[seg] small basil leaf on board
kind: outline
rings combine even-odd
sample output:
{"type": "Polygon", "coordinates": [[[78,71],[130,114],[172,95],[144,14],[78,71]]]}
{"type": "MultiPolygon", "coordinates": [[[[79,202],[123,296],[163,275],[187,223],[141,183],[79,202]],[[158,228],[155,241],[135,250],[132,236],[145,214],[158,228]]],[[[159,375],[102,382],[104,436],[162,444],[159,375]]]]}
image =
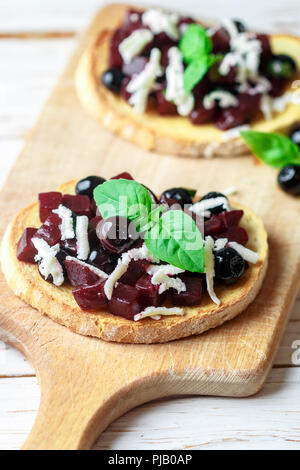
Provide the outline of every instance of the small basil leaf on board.
{"type": "Polygon", "coordinates": [[[212,49],[212,43],[211,39],[207,35],[206,30],[200,24],[193,23],[188,26],[182,36],[179,43],[179,48],[183,56],[186,63],[190,63],[192,61],[198,59],[202,55],[206,55],[210,53],[212,49]]]}
{"type": "Polygon", "coordinates": [[[94,198],[97,206],[103,218],[105,219],[112,216],[123,216],[136,223],[139,232],[148,222],[151,211],[152,200],[148,190],[142,185],[134,180],[118,179],[114,180],[112,179],[96,187],[94,191],[94,198]]]}
{"type": "Polygon", "coordinates": [[[241,136],[245,141],[248,146],[253,153],[255,155],[265,163],[276,168],[280,168],[291,163],[300,163],[300,154],[298,146],[290,139],[286,136],[276,133],[266,133],[254,131],[242,131],[241,136]]]}
{"type": "Polygon", "coordinates": [[[189,63],[189,64],[185,70],[183,75],[184,89],[187,94],[191,93],[193,89],[201,80],[208,71],[209,65],[208,56],[202,56],[202,57],[189,63]]]}
{"type": "Polygon", "coordinates": [[[201,273],[204,272],[204,249],[202,236],[193,219],[187,214],[180,210],[168,210],[160,217],[159,222],[152,227],[145,236],[145,244],[150,252],[161,260],[184,270],[201,273]]]}

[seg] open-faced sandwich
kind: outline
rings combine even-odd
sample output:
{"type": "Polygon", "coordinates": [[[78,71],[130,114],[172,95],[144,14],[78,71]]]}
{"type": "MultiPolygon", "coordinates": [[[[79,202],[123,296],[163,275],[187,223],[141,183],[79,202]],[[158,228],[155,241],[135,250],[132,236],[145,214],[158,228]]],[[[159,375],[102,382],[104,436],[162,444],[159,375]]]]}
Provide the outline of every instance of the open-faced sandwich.
{"type": "Polygon", "coordinates": [[[94,175],[78,182],[72,181],[61,186],[58,191],[39,194],[38,202],[25,207],[9,225],[3,240],[1,252],[2,269],[9,285],[17,295],[44,314],[80,334],[98,337],[108,341],[131,343],[159,343],[197,334],[219,325],[241,313],[255,298],[262,284],[266,272],[268,252],[267,236],[261,221],[250,209],[228,199],[226,194],[211,192],[200,198],[195,198],[196,191],[183,188],[172,188],[163,192],[159,199],[150,189],[132,179],[128,173],[123,173],[107,181],[94,175]]]}
{"type": "Polygon", "coordinates": [[[117,134],[148,150],[199,157],[230,156],[248,154],[248,149],[239,136],[240,130],[250,127],[262,132],[288,131],[300,117],[299,75],[300,65],[300,39],[291,36],[259,34],[249,30],[239,21],[225,19],[217,25],[207,26],[191,18],[155,9],[139,10],[120,5],[108,5],[102,12],[101,21],[102,27],[96,40],[85,51],[78,65],[76,76],[77,92],[84,107],[105,126],[117,134]]]}

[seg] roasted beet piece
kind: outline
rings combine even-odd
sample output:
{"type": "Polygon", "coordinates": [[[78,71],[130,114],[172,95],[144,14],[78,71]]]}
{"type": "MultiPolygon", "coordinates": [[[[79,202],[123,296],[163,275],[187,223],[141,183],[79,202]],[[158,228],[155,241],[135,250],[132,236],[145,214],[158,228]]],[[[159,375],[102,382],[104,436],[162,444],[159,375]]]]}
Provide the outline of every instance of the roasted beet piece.
{"type": "Polygon", "coordinates": [[[218,215],[218,217],[222,222],[223,226],[226,228],[238,225],[242,217],[244,212],[241,210],[234,210],[230,211],[226,211],[222,212],[218,215]]]}
{"type": "Polygon", "coordinates": [[[72,256],[76,256],[77,254],[77,243],[75,238],[73,239],[62,240],[60,243],[61,248],[67,253],[72,256]]]}
{"type": "Polygon", "coordinates": [[[255,34],[255,36],[253,36],[261,42],[262,49],[261,56],[261,61],[262,63],[271,58],[272,54],[270,39],[268,35],[264,34],[255,34]]]}
{"type": "Polygon", "coordinates": [[[109,302],[109,310],[112,314],[126,318],[132,320],[134,315],[142,311],[143,309],[141,301],[140,302],[139,292],[136,288],[132,286],[119,283],[114,289],[111,300],[109,302]]]}
{"type": "Polygon", "coordinates": [[[112,179],[121,179],[134,180],[134,177],[133,179],[132,175],[127,172],[123,172],[111,178],[112,179]]]}
{"type": "Polygon", "coordinates": [[[214,33],[211,37],[212,42],[213,46],[213,53],[224,53],[229,51],[230,47],[230,38],[229,34],[225,28],[223,27],[219,27],[214,33]]]}
{"type": "Polygon", "coordinates": [[[202,278],[198,277],[194,277],[186,275],[182,275],[182,279],[186,286],[186,291],[179,293],[173,289],[170,290],[170,296],[171,300],[175,305],[190,306],[194,305],[199,304],[201,299],[202,293],[202,278]]]}
{"type": "Polygon", "coordinates": [[[37,252],[31,240],[35,235],[38,229],[34,228],[26,228],[23,233],[23,234],[18,243],[17,248],[17,258],[21,261],[25,262],[34,263],[35,262],[34,257],[37,253],[37,252]]]}
{"type": "Polygon", "coordinates": [[[148,262],[144,260],[140,260],[136,261],[132,260],[129,265],[127,270],[122,276],[119,281],[123,283],[123,284],[127,284],[132,286],[136,285],[137,282],[140,277],[145,273],[145,269],[149,264],[148,262]]]}
{"type": "Polygon", "coordinates": [[[92,228],[96,229],[99,222],[102,222],[100,221],[104,219],[100,216],[96,216],[90,220],[89,223],[92,228]]]}
{"type": "Polygon", "coordinates": [[[243,227],[237,226],[234,226],[230,227],[225,231],[218,235],[218,238],[227,238],[229,242],[233,242],[233,241],[238,243],[244,245],[248,242],[248,236],[247,232],[243,227]]]}
{"type": "Polygon", "coordinates": [[[65,194],[67,195],[63,195],[63,205],[67,207],[73,212],[77,215],[85,215],[89,217],[91,217],[91,203],[89,197],[86,195],[71,195],[65,194]]]}
{"type": "Polygon", "coordinates": [[[88,267],[75,260],[65,259],[64,263],[67,273],[67,275],[72,286],[78,286],[95,284],[100,278],[88,267]]]}
{"type": "Polygon", "coordinates": [[[59,205],[62,204],[62,199],[63,201],[62,194],[59,192],[49,192],[45,193],[41,193],[38,195],[39,209],[40,218],[41,222],[45,222],[45,221],[49,215],[51,215],[53,210],[58,208],[59,205]]]}
{"type": "Polygon", "coordinates": [[[223,231],[224,230],[224,226],[221,219],[217,215],[213,214],[210,219],[204,221],[204,230],[205,236],[209,235],[213,236],[217,235],[223,231]]]}
{"type": "Polygon", "coordinates": [[[216,121],[216,126],[222,130],[227,130],[239,126],[248,122],[252,119],[255,114],[259,109],[261,95],[252,95],[244,93],[237,96],[239,102],[238,106],[234,106],[226,108],[221,108],[218,113],[216,121]]]}
{"type": "Polygon", "coordinates": [[[157,105],[157,112],[161,115],[176,115],[177,113],[177,108],[175,104],[171,102],[166,100],[163,92],[160,91],[156,93],[157,105]]]}
{"type": "Polygon", "coordinates": [[[104,288],[105,280],[101,280],[95,284],[91,285],[82,286],[77,288],[73,290],[73,295],[77,303],[81,309],[93,310],[97,310],[106,307],[108,302],[104,292],[104,288]]]}
{"type": "Polygon", "coordinates": [[[269,82],[270,80],[271,85],[271,89],[269,93],[272,97],[276,97],[280,96],[283,92],[285,88],[287,83],[286,79],[278,77],[268,77],[269,82]]]}
{"type": "Polygon", "coordinates": [[[151,276],[146,273],[140,277],[136,284],[136,288],[140,295],[140,300],[142,304],[143,309],[149,306],[153,306],[155,307],[159,306],[163,297],[159,295],[158,290],[159,292],[159,285],[153,285],[151,281],[151,276]]]}
{"type": "Polygon", "coordinates": [[[123,63],[123,61],[118,49],[119,45],[128,35],[127,31],[124,29],[120,29],[120,28],[115,30],[111,38],[109,47],[108,68],[118,67],[121,68],[123,63]]]}
{"type": "Polygon", "coordinates": [[[46,220],[42,226],[38,229],[35,235],[35,237],[44,239],[50,246],[54,246],[56,244],[60,242],[61,236],[61,232],[59,227],[61,223],[61,220],[59,216],[55,214],[51,214],[46,220]]]}
{"type": "Polygon", "coordinates": [[[205,109],[203,105],[199,105],[198,107],[191,112],[189,117],[193,124],[198,125],[198,124],[202,124],[210,122],[214,120],[216,114],[216,110],[217,108],[215,104],[211,109],[205,109]]]}

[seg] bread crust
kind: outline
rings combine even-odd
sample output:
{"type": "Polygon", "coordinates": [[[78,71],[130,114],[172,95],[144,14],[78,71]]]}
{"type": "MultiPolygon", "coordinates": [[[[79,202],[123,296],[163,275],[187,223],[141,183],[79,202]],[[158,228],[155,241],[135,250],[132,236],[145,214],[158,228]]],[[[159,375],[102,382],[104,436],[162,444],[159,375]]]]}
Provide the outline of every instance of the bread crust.
{"type": "MultiPolygon", "coordinates": [[[[251,210],[236,203],[231,202],[233,208],[241,208],[245,211],[240,225],[247,229],[249,236],[248,246],[259,254],[259,262],[255,265],[250,265],[241,279],[232,287],[216,286],[216,292],[221,300],[221,306],[215,305],[205,293],[199,307],[184,307],[185,315],[181,316],[163,317],[158,321],[148,318],[136,322],[115,316],[105,311],[95,313],[81,310],[72,296],[72,290],[70,286],[56,287],[42,279],[35,265],[19,261],[16,256],[16,249],[18,241],[26,227],[40,227],[38,204],[34,203],[21,210],[7,228],[1,245],[1,266],[9,286],[21,299],[52,319],[79,334],[101,338],[106,341],[113,341],[123,343],[161,343],[201,333],[211,328],[216,327],[238,315],[254,300],[260,289],[267,269],[268,259],[268,250],[267,235],[262,222],[251,210]]],[[[58,190],[64,193],[74,193],[75,182],[71,181],[61,186],[58,190]]]]}
{"type": "MultiPolygon", "coordinates": [[[[217,156],[225,157],[240,156],[249,154],[249,149],[241,138],[236,138],[229,140],[223,140],[224,133],[211,124],[203,125],[193,125],[188,118],[179,116],[160,116],[156,113],[148,111],[142,115],[136,115],[132,109],[121,97],[110,92],[100,83],[101,74],[107,67],[108,46],[112,30],[119,24],[128,6],[124,5],[110,5],[102,10],[101,16],[103,25],[96,40],[89,46],[80,59],[76,72],[75,81],[78,96],[84,108],[97,120],[114,133],[147,150],[184,156],[209,158],[217,156]],[[107,29],[106,24],[110,24],[110,30],[107,29]]],[[[271,121],[265,121],[261,115],[251,125],[252,129],[266,132],[287,131],[300,117],[299,106],[290,103],[284,112],[277,114],[271,121]]],[[[272,46],[275,52],[289,53],[295,60],[300,71],[300,39],[292,36],[284,35],[271,36],[272,46]]],[[[296,92],[295,88],[290,90],[296,92]]]]}

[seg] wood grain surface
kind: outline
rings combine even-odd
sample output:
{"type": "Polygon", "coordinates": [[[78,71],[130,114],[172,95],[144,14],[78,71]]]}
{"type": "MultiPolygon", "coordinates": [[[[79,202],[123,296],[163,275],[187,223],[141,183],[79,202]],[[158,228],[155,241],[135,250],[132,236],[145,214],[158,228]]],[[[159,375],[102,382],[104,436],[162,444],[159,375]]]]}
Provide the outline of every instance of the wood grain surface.
{"type": "MultiPolygon", "coordinates": [[[[43,158],[37,155],[37,150],[33,144],[34,139],[41,129],[41,125],[47,116],[49,109],[49,105],[46,113],[44,113],[43,118],[33,136],[33,141],[30,142],[24,152],[22,160],[27,153],[27,162],[22,165],[18,163],[11,178],[15,178],[18,173],[21,175],[28,174],[28,168],[31,168],[32,164],[34,164],[32,173],[34,182],[29,187],[28,181],[24,182],[22,190],[18,188],[13,190],[10,187],[10,197],[18,197],[18,202],[13,201],[5,214],[7,220],[17,207],[21,207],[26,202],[28,202],[35,197],[35,193],[40,189],[44,190],[47,179],[48,175],[52,179],[48,186],[50,190],[62,181],[57,181],[57,173],[55,169],[55,164],[60,168],[59,158],[65,158],[69,165],[68,172],[66,170],[64,174],[72,175],[72,177],[79,177],[84,169],[89,170],[95,169],[106,176],[110,176],[112,172],[123,168],[123,159],[126,154],[131,156],[135,150],[127,144],[121,155],[116,155],[121,143],[116,144],[112,138],[107,134],[101,132],[98,126],[91,122],[87,125],[86,123],[86,129],[93,129],[93,132],[98,132],[97,138],[92,139],[94,143],[92,147],[89,151],[91,155],[87,157],[87,150],[81,142],[82,160],[90,159],[86,163],[80,162],[79,168],[72,168],[71,161],[73,156],[66,157],[63,153],[63,148],[64,142],[59,141],[59,145],[56,147],[56,151],[59,157],[55,158],[51,157],[50,152],[44,152],[48,155],[46,161],[48,166],[51,170],[47,176],[47,171],[41,172],[38,171],[38,158],[43,158]],[[102,147],[105,161],[109,159],[109,156],[114,155],[115,161],[113,162],[107,161],[102,165],[103,161],[98,163],[97,158],[99,154],[98,145],[104,139],[106,139],[106,145],[102,147]],[[114,153],[110,153],[111,145],[114,149],[114,153]],[[110,164],[114,165],[114,168],[111,170],[110,164]],[[27,163],[27,173],[25,173],[24,168],[26,168],[27,163]],[[39,181],[37,181],[37,177],[40,177],[39,181]]],[[[168,168],[172,166],[173,158],[171,157],[160,157],[152,161],[149,155],[143,154],[143,157],[139,156],[139,158],[145,158],[143,168],[131,161],[131,169],[136,176],[140,175],[144,182],[154,186],[157,174],[159,174],[162,166],[166,176],[165,178],[158,178],[155,189],[158,191],[166,187],[173,182],[172,175],[168,175],[168,168]]],[[[203,181],[199,178],[199,174],[206,169],[205,167],[198,168],[198,166],[194,166],[194,168],[189,168],[189,173],[180,175],[180,167],[181,163],[176,158],[176,164],[178,168],[178,172],[174,169],[175,173],[174,176],[176,180],[176,183],[181,184],[183,180],[187,182],[191,181],[198,186],[202,193],[202,189],[203,187],[203,192],[211,187],[211,184],[222,184],[224,188],[235,179],[236,181],[238,167],[235,168],[236,174],[231,176],[228,175],[224,178],[218,181],[213,178],[204,186],[203,181]],[[198,183],[199,179],[202,183],[198,183]]],[[[269,197],[268,206],[260,209],[264,194],[260,194],[255,205],[254,202],[249,195],[244,194],[244,182],[237,188],[241,191],[239,195],[245,203],[246,201],[262,214],[273,206],[271,202],[273,193],[269,197]]],[[[254,172],[252,181],[251,179],[251,175],[248,171],[252,166],[252,162],[247,162],[245,168],[245,172],[243,178],[248,186],[248,190],[255,182],[254,172]]],[[[40,134],[41,142],[48,145],[50,140],[53,136],[52,132],[49,132],[45,129],[49,128],[49,121],[44,122],[44,130],[42,134],[40,134]],[[48,134],[49,139],[46,138],[46,134],[48,134]]],[[[67,112],[57,124],[58,128],[60,123],[66,131],[66,135],[69,139],[74,134],[70,133],[72,127],[72,123],[67,123],[67,112]]],[[[266,179],[268,184],[270,184],[269,189],[275,190],[275,173],[271,172],[266,179]]],[[[52,104],[52,109],[53,113],[58,110],[63,103],[53,101],[53,96],[49,103],[52,104]]],[[[288,365],[290,363],[288,351],[290,350],[289,340],[288,339],[286,349],[286,358],[283,362],[287,361],[288,365]]],[[[71,142],[66,147],[67,151],[74,153],[74,147],[72,148],[71,142]]],[[[61,84],[65,83],[62,88],[68,89],[66,77],[64,75],[64,83],[62,80],[61,84]]],[[[16,187],[16,182],[21,180],[17,178],[18,179],[10,179],[10,185],[11,187],[13,182],[16,187]]],[[[219,168],[215,166],[212,167],[208,166],[213,174],[219,168]]],[[[75,147],[80,142],[77,136],[74,140],[75,147]]],[[[240,337],[240,333],[244,334],[243,328],[241,331],[236,332],[240,337]]],[[[289,252],[293,251],[291,244],[288,248],[289,252]]],[[[32,352],[27,352],[28,357],[32,357],[32,352]]],[[[285,206],[288,202],[284,199],[284,203],[280,204],[285,206]]],[[[266,323],[269,323],[269,315],[266,315],[267,320],[266,323]]],[[[39,323],[36,327],[36,332],[39,331],[39,323]]],[[[262,168],[254,169],[260,173],[262,168]]],[[[271,306],[272,308],[276,302],[275,299],[271,306]]],[[[291,330],[291,335],[294,335],[294,330],[291,330]]],[[[223,354],[224,350],[222,348],[220,356],[223,354]]],[[[66,100],[65,104],[69,105],[69,101],[66,100]]],[[[211,166],[211,161],[206,164],[211,166]]],[[[297,381],[297,377],[295,377],[295,385],[297,381]]],[[[31,317],[32,312],[27,316],[31,317]]],[[[298,247],[294,245],[296,251],[298,247]]],[[[47,348],[47,343],[43,350],[47,348]]],[[[150,440],[148,445],[151,445],[150,440]]],[[[77,109],[76,113],[80,111],[77,109]]],[[[263,328],[266,326],[264,323],[263,328]]],[[[278,376],[276,380],[279,380],[278,376]]],[[[78,149],[79,154],[80,149],[78,149]]],[[[58,171],[60,174],[60,169],[58,171]]],[[[71,355],[73,359],[75,358],[71,355]]],[[[69,398],[71,397],[71,392],[69,398]]]]}

